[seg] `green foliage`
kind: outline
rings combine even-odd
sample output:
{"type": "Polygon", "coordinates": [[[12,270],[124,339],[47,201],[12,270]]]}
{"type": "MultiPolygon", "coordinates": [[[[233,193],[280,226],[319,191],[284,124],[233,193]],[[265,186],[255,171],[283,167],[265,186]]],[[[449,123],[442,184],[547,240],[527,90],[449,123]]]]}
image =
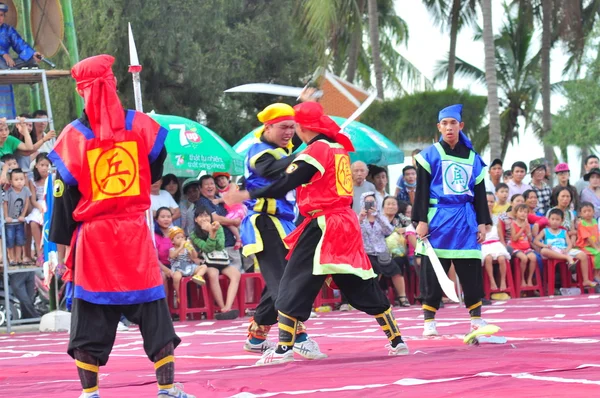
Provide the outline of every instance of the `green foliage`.
{"type": "Polygon", "coordinates": [[[439,133],[437,129],[438,113],[443,108],[453,104],[460,103],[464,105],[463,112],[463,120],[465,124],[465,132],[473,141],[476,150],[482,150],[480,135],[488,135],[485,131],[481,131],[486,112],[486,106],[487,100],[485,96],[477,96],[465,91],[459,91],[451,89],[442,91],[427,91],[401,97],[392,100],[374,103],[361,118],[361,121],[379,131],[398,144],[405,142],[422,142],[428,144],[439,140],[439,133]]]}
{"type": "Polygon", "coordinates": [[[582,147],[589,147],[600,141],[600,131],[598,128],[600,121],[598,114],[598,107],[600,103],[600,85],[597,80],[591,80],[585,79],[583,80],[573,81],[564,83],[565,95],[568,103],[554,116],[552,130],[546,139],[547,143],[561,147],[565,147],[569,145],[576,145],[582,147]]]}
{"type": "MultiPolygon", "coordinates": [[[[141,72],[144,110],[196,119],[200,109],[206,116],[208,126],[232,144],[258,124],[256,113],[270,103],[278,101],[294,101],[294,98],[281,98],[265,95],[239,94],[223,94],[225,89],[241,84],[253,82],[265,82],[301,86],[304,78],[315,70],[317,63],[313,52],[300,35],[293,18],[294,0],[278,0],[276,6],[270,0],[181,0],[175,1],[153,0],[72,0],[79,47],[80,59],[103,53],[112,54],[117,59],[113,68],[118,80],[118,86],[123,106],[134,107],[131,77],[127,70],[129,63],[127,22],[131,22],[143,71],[141,72]]],[[[58,130],[76,117],[71,82],[65,78],[51,83],[52,103],[58,130]]],[[[68,57],[61,49],[61,54],[53,58],[59,68],[69,69],[68,57]]]]}

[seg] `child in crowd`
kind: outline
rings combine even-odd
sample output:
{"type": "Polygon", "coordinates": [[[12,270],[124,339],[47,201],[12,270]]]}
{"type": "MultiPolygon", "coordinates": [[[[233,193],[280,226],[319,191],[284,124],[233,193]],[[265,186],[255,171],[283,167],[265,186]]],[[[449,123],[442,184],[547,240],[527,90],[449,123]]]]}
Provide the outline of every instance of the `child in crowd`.
{"type": "MultiPolygon", "coordinates": [[[[224,203],[222,197],[230,188],[230,174],[223,172],[212,173],[218,190],[221,197],[214,200],[215,204],[224,203]]],[[[226,217],[230,219],[237,219],[241,221],[246,216],[247,212],[245,205],[239,204],[229,205],[225,204],[225,207],[228,212],[226,217]]],[[[242,246],[239,228],[234,226],[228,226],[228,227],[236,238],[236,243],[234,247],[235,250],[239,250],[242,246]]]]}
{"type": "Polygon", "coordinates": [[[183,229],[176,227],[172,227],[169,231],[169,237],[173,243],[173,247],[169,249],[169,256],[173,273],[173,282],[178,304],[180,300],[180,283],[182,278],[192,276],[192,281],[201,286],[205,284],[203,276],[207,270],[206,265],[201,265],[196,251],[191,244],[185,237],[183,229]]]}
{"type": "Polygon", "coordinates": [[[529,287],[533,286],[533,276],[537,262],[535,254],[531,248],[532,236],[531,228],[527,218],[529,210],[527,204],[518,204],[515,209],[516,216],[514,221],[512,221],[511,232],[511,246],[513,250],[513,256],[520,260],[521,274],[521,286],[525,286],[529,287]]]}
{"type": "Polygon", "coordinates": [[[225,237],[223,228],[218,221],[212,221],[211,211],[207,208],[203,206],[197,206],[194,213],[196,225],[194,231],[190,234],[190,239],[196,248],[202,253],[208,268],[206,272],[210,286],[210,290],[220,312],[215,315],[215,319],[220,320],[233,319],[237,318],[239,314],[239,310],[232,308],[236,298],[241,275],[237,268],[230,265],[229,257],[220,256],[211,258],[210,254],[223,254],[225,246],[225,237]],[[225,300],[220,286],[219,277],[220,273],[230,279],[225,300]]]}
{"type": "MultiPolygon", "coordinates": [[[[1,157],[0,159],[6,166],[9,174],[12,170],[18,169],[19,167],[17,159],[15,155],[13,154],[6,154],[1,157]]],[[[1,188],[5,191],[6,191],[11,188],[10,187],[10,182],[8,182],[1,188]]]]}
{"type": "Polygon", "coordinates": [[[546,258],[555,259],[565,261],[571,266],[575,265],[578,260],[581,264],[584,286],[589,287],[595,287],[595,283],[589,280],[588,273],[588,264],[587,255],[580,250],[573,248],[571,240],[568,237],[566,229],[562,228],[562,224],[564,220],[564,212],[557,208],[549,210],[548,217],[549,226],[541,231],[538,235],[535,240],[536,245],[541,247],[540,253],[546,258]]]}
{"type": "Polygon", "coordinates": [[[25,216],[29,207],[29,200],[31,193],[29,189],[25,184],[25,174],[21,169],[17,168],[10,173],[9,179],[11,186],[6,193],[3,204],[6,224],[6,245],[10,262],[10,265],[22,264],[22,259],[25,242],[25,229],[24,224],[25,220],[25,216]]]}
{"type": "Polygon", "coordinates": [[[509,188],[507,184],[503,183],[499,183],[496,187],[496,192],[495,196],[496,200],[492,209],[491,212],[493,216],[498,216],[501,214],[506,212],[510,206],[510,203],[508,202],[509,188]]]}
{"type": "MultiPolygon", "coordinates": [[[[506,271],[507,263],[511,257],[506,248],[504,242],[501,241],[498,232],[498,216],[494,215],[492,217],[493,224],[486,233],[486,237],[481,247],[482,253],[483,263],[490,282],[490,287],[492,291],[504,291],[507,289],[506,278],[506,271]],[[493,265],[493,261],[497,261],[499,266],[500,278],[500,286],[499,290],[494,276],[493,265]]],[[[488,191],[487,198],[488,207],[491,212],[496,203],[494,194],[488,191]]]]}
{"type": "Polygon", "coordinates": [[[31,199],[32,211],[24,220],[31,226],[31,233],[34,239],[37,257],[37,265],[40,266],[43,264],[44,258],[42,247],[42,228],[44,224],[44,214],[46,210],[45,192],[46,182],[49,174],[51,163],[46,153],[41,153],[36,156],[35,165],[33,172],[33,179],[28,182],[29,188],[32,193],[31,199]]]}
{"type": "Polygon", "coordinates": [[[503,176],[502,177],[503,183],[508,184],[508,182],[512,180],[512,172],[511,170],[507,170],[503,172],[503,176]]]}
{"type": "MultiPolygon", "coordinates": [[[[593,264],[595,272],[594,277],[597,282],[600,282],[600,237],[597,220],[594,219],[594,206],[589,202],[583,202],[580,207],[580,213],[581,219],[579,222],[577,230],[577,247],[581,249],[585,252],[593,256],[594,259],[593,264]]],[[[584,282],[587,278],[588,272],[582,269],[582,273],[584,276],[584,282]]]]}

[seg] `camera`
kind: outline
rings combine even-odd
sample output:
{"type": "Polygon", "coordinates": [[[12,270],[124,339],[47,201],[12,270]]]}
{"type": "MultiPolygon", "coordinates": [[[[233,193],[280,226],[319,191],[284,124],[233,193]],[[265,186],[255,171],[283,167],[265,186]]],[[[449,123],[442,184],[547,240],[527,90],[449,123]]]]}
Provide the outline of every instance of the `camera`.
{"type": "Polygon", "coordinates": [[[369,202],[365,202],[364,207],[364,209],[368,211],[369,210],[373,208],[374,207],[374,203],[370,201],[369,202]]]}

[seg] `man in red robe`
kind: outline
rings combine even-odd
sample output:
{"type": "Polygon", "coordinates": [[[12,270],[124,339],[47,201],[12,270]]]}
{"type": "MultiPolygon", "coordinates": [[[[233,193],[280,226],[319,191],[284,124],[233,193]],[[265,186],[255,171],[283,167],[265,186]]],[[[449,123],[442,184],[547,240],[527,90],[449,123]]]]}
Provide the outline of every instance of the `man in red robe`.
{"type": "Polygon", "coordinates": [[[296,134],[307,144],[307,148],[297,156],[280,179],[271,185],[256,190],[231,192],[224,199],[227,204],[258,197],[280,198],[293,189],[297,189],[297,204],[301,213],[305,218],[304,222],[284,240],[290,251],[289,260],[281,282],[275,306],[279,313],[279,342],[276,348],[266,351],[256,364],[267,365],[293,361],[293,348],[298,322],[309,318],[313,302],[329,274],[352,306],[366,313],[374,316],[390,341],[388,347],[390,355],[407,355],[408,351],[392,313],[390,303],[378,285],[376,278],[364,249],[358,220],[351,207],[353,194],[353,183],[348,152],[354,150],[352,143],[332,119],[324,115],[322,106],[315,102],[306,102],[295,106],[296,134]]]}
{"type": "Polygon", "coordinates": [[[85,100],[85,111],[82,117],[65,127],[49,156],[57,169],[54,191],[55,201],[51,224],[50,241],[69,246],[67,269],[63,279],[73,286],[71,332],[68,352],[75,360],[83,389],[82,398],[99,397],[98,384],[98,369],[107,362],[115,340],[117,325],[122,314],[140,327],[146,354],[155,365],[160,397],[191,398],[174,385],[174,349],[181,342],[174,330],[167,305],[158,260],[145,214],[150,206],[150,185],[160,178],[166,153],[164,146],[167,131],[145,114],[123,109],[116,91],[116,80],[111,69],[115,59],[108,55],[100,55],[80,61],[72,69],[78,92],[85,100]]]}

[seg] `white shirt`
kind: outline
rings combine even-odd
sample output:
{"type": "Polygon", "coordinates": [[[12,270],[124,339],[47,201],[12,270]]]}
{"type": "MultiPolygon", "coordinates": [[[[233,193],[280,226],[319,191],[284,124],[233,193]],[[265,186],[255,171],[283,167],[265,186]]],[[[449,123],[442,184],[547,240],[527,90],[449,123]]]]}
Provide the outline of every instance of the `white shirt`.
{"type": "Polygon", "coordinates": [[[165,190],[160,190],[159,195],[151,194],[151,210],[156,211],[162,207],[166,207],[172,209],[176,209],[179,207],[169,192],[165,190]]]}

